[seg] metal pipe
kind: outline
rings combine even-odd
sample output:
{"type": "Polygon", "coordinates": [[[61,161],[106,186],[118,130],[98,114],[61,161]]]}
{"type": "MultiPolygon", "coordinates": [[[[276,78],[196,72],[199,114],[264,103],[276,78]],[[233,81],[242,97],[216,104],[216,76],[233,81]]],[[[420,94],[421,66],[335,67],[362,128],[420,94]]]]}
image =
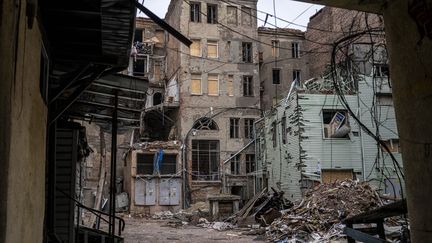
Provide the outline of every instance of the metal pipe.
{"type": "Polygon", "coordinates": [[[118,99],[118,90],[115,90],[114,107],[112,118],[112,123],[111,146],[111,168],[110,189],[111,187],[110,194],[110,219],[109,217],[110,228],[109,232],[114,242],[115,232],[115,208],[116,186],[116,166],[117,144],[117,133],[118,99]]]}

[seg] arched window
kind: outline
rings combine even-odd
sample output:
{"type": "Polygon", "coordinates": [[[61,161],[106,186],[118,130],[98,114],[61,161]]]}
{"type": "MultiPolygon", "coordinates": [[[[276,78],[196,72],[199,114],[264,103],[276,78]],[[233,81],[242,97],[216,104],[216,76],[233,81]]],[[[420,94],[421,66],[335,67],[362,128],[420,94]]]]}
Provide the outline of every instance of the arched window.
{"type": "Polygon", "coordinates": [[[160,92],[156,92],[155,94],[154,92],[153,99],[153,106],[157,105],[162,103],[162,94],[160,92]]]}
{"type": "Polygon", "coordinates": [[[193,128],[197,130],[219,130],[217,123],[212,119],[207,117],[203,117],[194,122],[193,128]]]}

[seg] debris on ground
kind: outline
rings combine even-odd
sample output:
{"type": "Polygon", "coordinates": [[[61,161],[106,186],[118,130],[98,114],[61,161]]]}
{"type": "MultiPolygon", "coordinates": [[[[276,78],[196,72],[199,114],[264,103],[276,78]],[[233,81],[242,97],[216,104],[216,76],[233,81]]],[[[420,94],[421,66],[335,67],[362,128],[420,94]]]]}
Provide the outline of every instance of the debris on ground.
{"type": "Polygon", "coordinates": [[[225,221],[227,221],[240,226],[250,226],[258,223],[262,226],[266,226],[270,224],[277,218],[281,216],[280,210],[290,209],[293,205],[293,203],[285,198],[284,197],[284,192],[271,188],[273,193],[267,192],[265,187],[261,192],[257,193],[254,197],[247,202],[243,208],[234,214],[225,221]]]}
{"type": "Polygon", "coordinates": [[[220,231],[228,230],[230,229],[234,229],[236,226],[228,222],[210,222],[206,219],[204,218],[200,218],[198,223],[196,226],[202,227],[205,228],[209,228],[214,229],[220,231]]]}
{"type": "Polygon", "coordinates": [[[163,211],[159,212],[156,212],[156,213],[152,215],[152,219],[162,220],[169,219],[173,219],[174,215],[171,211],[163,211]]]}
{"type": "Polygon", "coordinates": [[[326,184],[322,184],[308,191],[302,200],[298,202],[290,209],[282,211],[282,217],[274,221],[268,228],[266,232],[268,240],[275,242],[327,242],[331,239],[336,239],[343,236],[342,232],[344,227],[340,222],[344,219],[383,205],[376,191],[371,188],[367,182],[360,182],[353,180],[344,180],[326,184]]]}

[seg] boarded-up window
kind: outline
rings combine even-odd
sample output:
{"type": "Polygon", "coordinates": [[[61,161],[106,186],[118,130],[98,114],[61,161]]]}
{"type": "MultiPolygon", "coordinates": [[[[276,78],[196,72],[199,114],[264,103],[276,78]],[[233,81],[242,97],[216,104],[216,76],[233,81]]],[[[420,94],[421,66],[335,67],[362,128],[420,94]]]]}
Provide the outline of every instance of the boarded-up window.
{"type": "Polygon", "coordinates": [[[208,51],[207,56],[210,58],[217,58],[218,56],[218,42],[216,41],[207,41],[207,53],[208,51]]]}
{"type": "Polygon", "coordinates": [[[227,86],[227,92],[228,96],[233,96],[234,94],[234,89],[233,91],[234,87],[233,84],[234,80],[234,76],[232,75],[228,75],[227,86]]]}
{"type": "Polygon", "coordinates": [[[280,42],[277,40],[272,40],[271,45],[272,43],[272,56],[275,57],[279,57],[279,50],[280,42]]]}
{"type": "Polygon", "coordinates": [[[190,46],[190,54],[193,56],[201,56],[201,44],[200,40],[192,40],[192,44],[190,46]]]}
{"type": "Polygon", "coordinates": [[[238,21],[237,7],[233,6],[227,6],[227,23],[231,25],[237,25],[238,21]]]}
{"type": "Polygon", "coordinates": [[[201,74],[192,74],[191,81],[191,94],[195,94],[200,95],[202,94],[201,79],[201,74]]]}
{"type": "Polygon", "coordinates": [[[208,77],[208,95],[219,95],[219,86],[218,75],[216,74],[209,74],[208,77]]]}
{"type": "Polygon", "coordinates": [[[331,169],[325,170],[323,169],[321,173],[322,175],[322,182],[325,183],[329,183],[333,182],[337,180],[354,179],[353,176],[353,171],[351,170],[337,170],[331,169]]]}
{"type": "Polygon", "coordinates": [[[161,64],[159,62],[155,62],[154,67],[154,80],[156,81],[160,81],[161,77],[161,64]]]}
{"type": "Polygon", "coordinates": [[[242,24],[245,25],[250,26],[252,23],[252,9],[247,7],[242,6],[241,8],[242,24]]]}
{"type": "Polygon", "coordinates": [[[158,42],[162,44],[165,43],[165,32],[162,30],[156,30],[155,33],[155,35],[158,40],[158,42]]]}

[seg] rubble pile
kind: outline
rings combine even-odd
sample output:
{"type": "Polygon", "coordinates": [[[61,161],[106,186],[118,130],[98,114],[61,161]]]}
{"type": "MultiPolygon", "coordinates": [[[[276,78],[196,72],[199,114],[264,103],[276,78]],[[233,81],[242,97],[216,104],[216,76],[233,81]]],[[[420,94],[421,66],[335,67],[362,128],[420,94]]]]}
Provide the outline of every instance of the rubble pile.
{"type": "Polygon", "coordinates": [[[271,187],[273,193],[267,192],[265,187],[261,192],[257,193],[254,197],[247,202],[243,208],[233,215],[227,219],[227,221],[243,226],[259,223],[263,226],[267,226],[275,219],[281,216],[280,210],[284,210],[292,207],[293,203],[285,198],[284,197],[284,191],[278,191],[271,187]]]}
{"type": "Polygon", "coordinates": [[[383,205],[377,193],[367,183],[350,180],[345,180],[327,184],[322,184],[307,192],[304,198],[288,210],[282,211],[282,217],[274,221],[268,228],[266,232],[268,239],[272,241],[283,241],[290,238],[301,238],[306,241],[326,238],[328,239],[342,235],[342,228],[340,222],[344,219],[366,211],[383,205]]]}

